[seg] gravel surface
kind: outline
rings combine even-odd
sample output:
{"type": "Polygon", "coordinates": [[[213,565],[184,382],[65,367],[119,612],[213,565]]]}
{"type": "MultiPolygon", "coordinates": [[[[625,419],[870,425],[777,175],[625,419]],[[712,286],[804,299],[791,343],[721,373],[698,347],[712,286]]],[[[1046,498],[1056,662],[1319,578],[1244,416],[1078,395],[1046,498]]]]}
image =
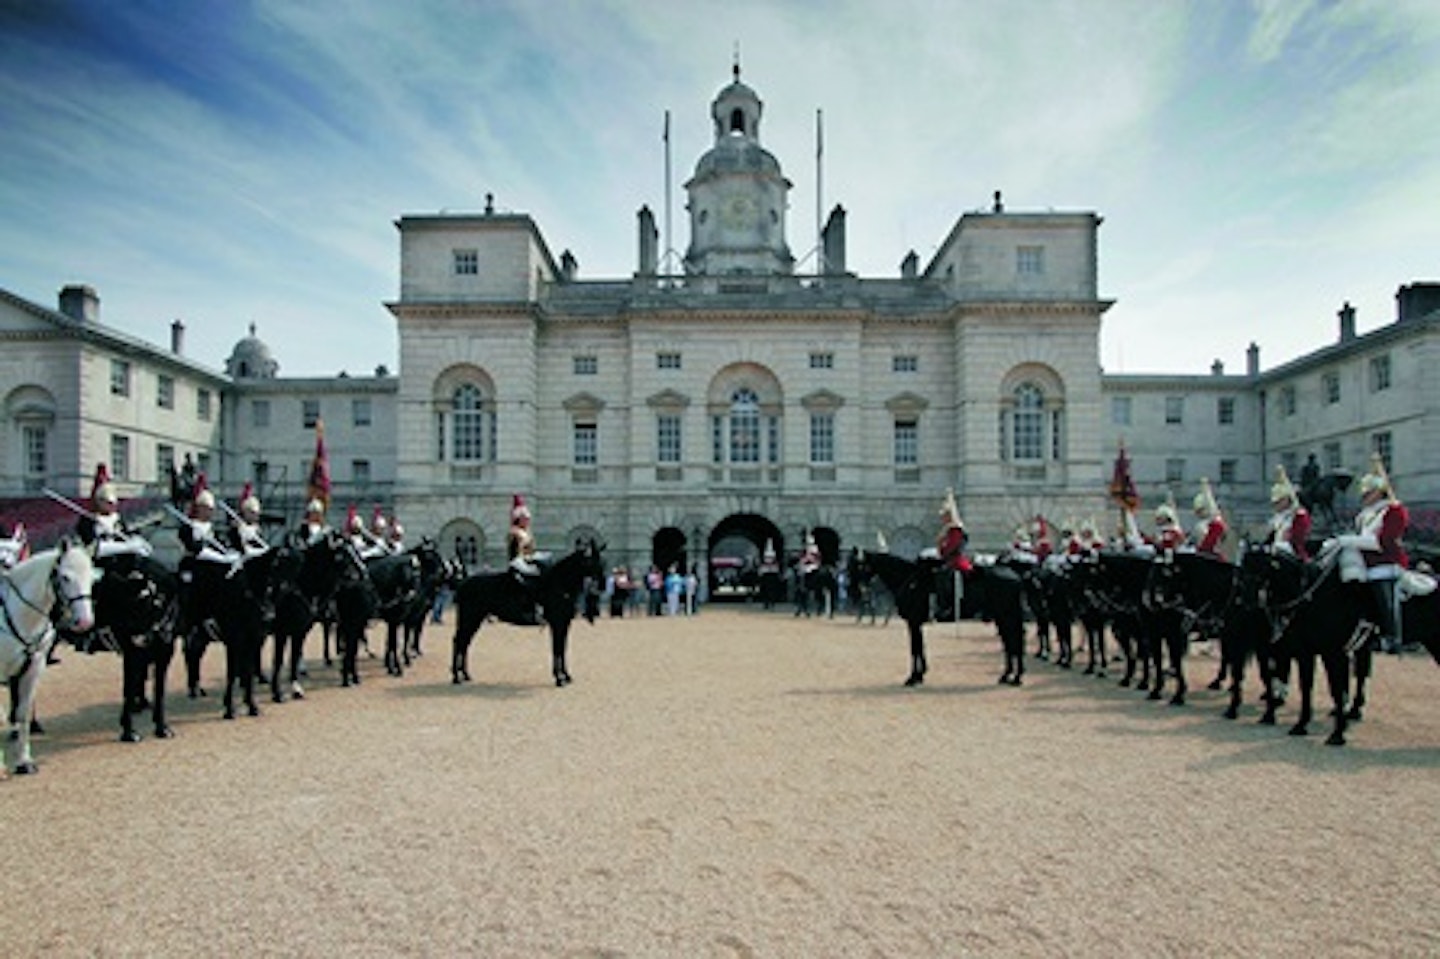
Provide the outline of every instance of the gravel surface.
{"type": "MultiPolygon", "coordinates": [[[[999,645],[983,624],[932,626],[928,684],[904,689],[908,660],[905,629],[716,606],[693,618],[578,621],[572,634],[572,687],[553,688],[545,632],[490,624],[479,633],[469,659],[475,683],[452,687],[448,677],[449,623],[428,628],[426,656],[402,679],[386,677],[379,659],[361,660],[363,686],[342,690],[312,636],[308,696],[229,723],[219,717],[220,650],[206,657],[209,699],[171,698],[175,740],[118,743],[119,658],[66,652],[41,685],[40,775],[0,781],[0,817],[9,826],[0,935],[4,956],[968,956],[1440,956],[1440,673],[1428,656],[1381,657],[1367,715],[1343,749],[1323,746],[1328,720],[1303,739],[1260,725],[1254,684],[1239,722],[1221,720],[1222,694],[1204,689],[1216,660],[1190,657],[1191,705],[1176,709],[1099,679],[1033,662],[1023,688],[998,687],[999,645]]],[[[184,687],[178,660],[170,684],[184,687]]]]}

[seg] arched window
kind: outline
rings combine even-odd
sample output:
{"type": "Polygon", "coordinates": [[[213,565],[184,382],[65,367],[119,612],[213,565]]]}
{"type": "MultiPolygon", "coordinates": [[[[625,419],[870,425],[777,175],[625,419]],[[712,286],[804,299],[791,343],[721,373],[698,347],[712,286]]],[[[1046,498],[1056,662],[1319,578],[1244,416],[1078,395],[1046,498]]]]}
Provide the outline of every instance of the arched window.
{"type": "Polygon", "coordinates": [[[452,437],[451,460],[460,463],[484,461],[484,418],[482,393],[475,385],[467,383],[461,385],[453,391],[451,405],[451,433],[452,437]]]}
{"type": "Polygon", "coordinates": [[[730,463],[760,463],[761,451],[761,425],[759,400],[757,394],[746,386],[732,393],[730,410],[729,441],[730,463]]]}
{"type": "Polygon", "coordinates": [[[1031,381],[1019,385],[1014,391],[1014,404],[1012,416],[1012,458],[1018,462],[1041,462],[1045,457],[1045,397],[1041,389],[1031,381]]]}

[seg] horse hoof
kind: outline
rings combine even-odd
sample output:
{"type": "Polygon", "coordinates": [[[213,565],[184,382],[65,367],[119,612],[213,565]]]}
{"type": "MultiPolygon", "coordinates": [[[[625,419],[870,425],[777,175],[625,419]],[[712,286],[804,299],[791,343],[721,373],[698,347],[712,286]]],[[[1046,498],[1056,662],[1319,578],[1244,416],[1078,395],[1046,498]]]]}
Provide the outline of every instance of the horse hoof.
{"type": "Polygon", "coordinates": [[[997,685],[1003,685],[1010,684],[1012,677],[1008,672],[1000,676],[997,681],[997,685]]]}
{"type": "Polygon", "coordinates": [[[1021,676],[1017,675],[1012,677],[1008,680],[1008,684],[1014,687],[1018,687],[1022,685],[1023,681],[1021,676]]]}
{"type": "Polygon", "coordinates": [[[1215,679],[1210,682],[1207,687],[1208,689],[1217,691],[1221,689],[1223,684],[1220,679],[1215,679]]]}
{"type": "Polygon", "coordinates": [[[1177,694],[1170,699],[1169,704],[1170,706],[1177,707],[1183,706],[1187,703],[1185,699],[1182,695],[1177,694]]]}
{"type": "Polygon", "coordinates": [[[1269,726],[1273,726],[1277,724],[1276,717],[1272,714],[1265,714],[1258,720],[1257,724],[1269,726]]]}
{"type": "Polygon", "coordinates": [[[279,691],[273,691],[271,699],[272,703],[279,704],[283,704],[285,701],[285,697],[283,693],[279,691]]]}
{"type": "Polygon", "coordinates": [[[258,706],[258,705],[251,704],[247,709],[248,716],[252,717],[258,717],[262,714],[258,706]]]}
{"type": "Polygon", "coordinates": [[[1235,720],[1238,716],[1238,712],[1234,707],[1226,709],[1222,714],[1222,717],[1228,720],[1235,720]]]}
{"type": "Polygon", "coordinates": [[[1162,698],[1162,693],[1161,689],[1157,687],[1148,693],[1147,699],[1151,701],[1157,701],[1162,698]]]}
{"type": "Polygon", "coordinates": [[[37,720],[32,719],[30,723],[30,735],[45,735],[45,730],[42,724],[37,720]]]}
{"type": "Polygon", "coordinates": [[[298,682],[293,686],[291,694],[294,699],[299,700],[303,700],[305,697],[305,692],[298,682]]]}
{"type": "Polygon", "coordinates": [[[1359,722],[1363,720],[1363,711],[1358,707],[1352,707],[1345,715],[1347,720],[1353,722],[1359,722]]]}
{"type": "Polygon", "coordinates": [[[1333,732],[1325,741],[1326,745],[1333,746],[1343,746],[1347,743],[1345,738],[1340,732],[1333,732]]]}
{"type": "Polygon", "coordinates": [[[173,730],[167,725],[157,725],[154,729],[154,734],[156,738],[163,739],[171,739],[175,737],[173,730]]]}
{"type": "Polygon", "coordinates": [[[1058,663],[1059,667],[1067,670],[1072,669],[1072,663],[1068,660],[1064,660],[1058,663]]]}
{"type": "Polygon", "coordinates": [[[131,730],[127,731],[122,731],[118,741],[126,743],[136,743],[142,741],[142,736],[137,732],[131,730]]]}
{"type": "Polygon", "coordinates": [[[1120,687],[1127,688],[1131,686],[1131,681],[1128,679],[1121,679],[1118,684],[1120,687]]]}
{"type": "Polygon", "coordinates": [[[223,719],[227,720],[233,720],[237,717],[234,708],[227,708],[223,713],[223,719]]]}
{"type": "Polygon", "coordinates": [[[463,682],[460,676],[456,674],[452,674],[452,685],[459,685],[463,682]]]}
{"type": "Polygon", "coordinates": [[[38,766],[32,761],[27,761],[16,766],[13,771],[15,775],[33,775],[38,773],[38,766]]]}
{"type": "Polygon", "coordinates": [[[915,686],[921,684],[923,681],[922,677],[918,674],[913,673],[904,681],[904,685],[908,687],[915,686]]]}
{"type": "Polygon", "coordinates": [[[1298,737],[1307,736],[1308,734],[1308,727],[1304,724],[1297,724],[1291,728],[1288,732],[1289,735],[1298,737]]]}

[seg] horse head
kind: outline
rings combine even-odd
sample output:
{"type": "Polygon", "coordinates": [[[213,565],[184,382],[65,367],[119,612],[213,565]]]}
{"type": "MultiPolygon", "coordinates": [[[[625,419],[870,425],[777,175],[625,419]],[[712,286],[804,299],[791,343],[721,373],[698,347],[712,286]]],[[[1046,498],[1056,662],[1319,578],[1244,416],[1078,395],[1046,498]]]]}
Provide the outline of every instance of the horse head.
{"type": "Polygon", "coordinates": [[[52,612],[52,619],[74,632],[87,632],[94,624],[94,609],[91,595],[95,579],[95,569],[92,556],[82,543],[68,537],[62,537],[57,547],[57,558],[50,576],[50,582],[59,612],[59,620],[52,612]]]}

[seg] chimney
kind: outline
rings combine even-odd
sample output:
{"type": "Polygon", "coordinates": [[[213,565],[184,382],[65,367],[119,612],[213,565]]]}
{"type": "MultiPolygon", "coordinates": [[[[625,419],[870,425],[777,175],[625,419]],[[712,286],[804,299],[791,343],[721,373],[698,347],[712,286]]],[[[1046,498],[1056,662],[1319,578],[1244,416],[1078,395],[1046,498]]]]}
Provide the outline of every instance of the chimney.
{"type": "Polygon", "coordinates": [[[80,323],[99,323],[99,298],[94,289],[87,285],[66,285],[59,293],[58,301],[59,312],[80,323]]]}
{"type": "Polygon", "coordinates": [[[574,280],[578,269],[578,262],[569,249],[562,251],[560,264],[562,279],[567,282],[574,280]]]}
{"type": "Polygon", "coordinates": [[[639,209],[637,216],[639,256],[638,276],[653,277],[657,274],[658,232],[653,213],[649,209],[647,204],[639,209]]]}
{"type": "Polygon", "coordinates": [[[1247,375],[1254,378],[1260,374],[1260,349],[1256,343],[1252,341],[1247,350],[1247,375]]]}
{"type": "Polygon", "coordinates": [[[910,250],[902,260],[900,266],[900,271],[902,279],[912,280],[916,279],[918,275],[918,255],[914,250],[910,250]]]}
{"type": "Polygon", "coordinates": [[[824,260],[823,271],[826,275],[837,275],[846,273],[846,210],[838,203],[832,210],[822,231],[821,239],[824,260]]]}
{"type": "Polygon", "coordinates": [[[1211,369],[1212,376],[1224,376],[1224,363],[1218,358],[1212,362],[1211,369]]]}
{"type": "Polygon", "coordinates": [[[1337,314],[1339,319],[1339,342],[1343,344],[1353,341],[1356,337],[1355,308],[1346,300],[1337,314]]]}
{"type": "Polygon", "coordinates": [[[1399,288],[1396,293],[1397,307],[1397,322],[1404,322],[1408,320],[1417,320],[1440,310],[1440,283],[1428,282],[1416,282],[1399,288]]]}
{"type": "Polygon", "coordinates": [[[170,340],[172,353],[178,356],[183,355],[185,326],[181,320],[177,319],[171,323],[171,335],[170,340]]]}
{"type": "Polygon", "coordinates": [[[996,214],[1000,214],[1004,212],[1004,207],[1001,190],[995,190],[993,196],[993,203],[992,212],[996,214]]]}
{"type": "Polygon", "coordinates": [[[487,216],[493,216],[495,212],[494,203],[494,198],[493,193],[487,193],[485,195],[485,199],[484,214],[487,216]]]}

